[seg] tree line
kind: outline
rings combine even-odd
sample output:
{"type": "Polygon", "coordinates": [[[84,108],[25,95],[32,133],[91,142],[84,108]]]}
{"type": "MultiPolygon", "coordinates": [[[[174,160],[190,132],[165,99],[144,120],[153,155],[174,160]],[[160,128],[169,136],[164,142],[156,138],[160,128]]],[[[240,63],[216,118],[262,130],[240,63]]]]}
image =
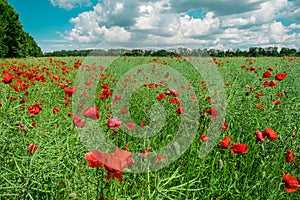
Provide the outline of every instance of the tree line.
{"type": "Polygon", "coordinates": [[[265,48],[259,47],[251,47],[247,50],[242,50],[238,49],[223,51],[225,50],[207,49],[190,49],[181,47],[176,49],[170,49],[166,50],[162,49],[158,50],[154,50],[132,49],[133,50],[125,49],[113,49],[107,50],[99,49],[77,50],[66,50],[56,51],[44,53],[44,57],[55,57],[78,56],[84,56],[82,57],[91,56],[152,56],[156,57],[179,56],[201,56],[222,57],[226,56],[229,57],[233,56],[242,57],[279,57],[288,56],[292,57],[296,56],[300,57],[300,49],[298,52],[296,49],[283,47],[279,50],[278,47],[269,47],[265,48]]]}
{"type": "Polygon", "coordinates": [[[23,27],[20,21],[19,22],[19,17],[18,13],[14,10],[12,6],[8,4],[7,0],[0,0],[0,58],[8,58],[6,57],[16,58],[32,56],[36,57],[43,56],[43,53],[41,49],[37,44],[33,38],[27,32],[22,29],[23,27]]]}

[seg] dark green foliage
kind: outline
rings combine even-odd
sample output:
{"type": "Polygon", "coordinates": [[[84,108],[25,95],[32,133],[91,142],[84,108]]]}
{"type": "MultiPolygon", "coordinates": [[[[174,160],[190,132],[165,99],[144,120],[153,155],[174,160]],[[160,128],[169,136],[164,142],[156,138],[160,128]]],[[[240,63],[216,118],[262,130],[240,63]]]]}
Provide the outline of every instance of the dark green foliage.
{"type": "Polygon", "coordinates": [[[277,47],[269,47],[265,48],[259,47],[250,47],[248,51],[246,50],[235,49],[233,50],[228,49],[227,51],[216,49],[190,49],[179,47],[181,48],[164,50],[165,49],[157,50],[151,50],[135,49],[131,50],[127,49],[111,49],[107,50],[101,49],[76,50],[63,50],[51,52],[48,52],[43,55],[46,57],[55,57],[78,56],[84,56],[82,57],[91,56],[147,56],[160,57],[197,56],[201,56],[222,57],[226,56],[227,57],[231,56],[240,57],[274,57],[291,56],[295,56],[300,57],[300,51],[295,50],[297,49],[283,47],[280,51],[277,47]]]}
{"type": "Polygon", "coordinates": [[[42,56],[43,54],[40,48],[31,36],[26,32],[22,29],[22,25],[19,20],[19,16],[17,12],[7,2],[7,0],[0,0],[0,58],[9,57],[16,57],[14,58],[33,56],[42,56]]]}

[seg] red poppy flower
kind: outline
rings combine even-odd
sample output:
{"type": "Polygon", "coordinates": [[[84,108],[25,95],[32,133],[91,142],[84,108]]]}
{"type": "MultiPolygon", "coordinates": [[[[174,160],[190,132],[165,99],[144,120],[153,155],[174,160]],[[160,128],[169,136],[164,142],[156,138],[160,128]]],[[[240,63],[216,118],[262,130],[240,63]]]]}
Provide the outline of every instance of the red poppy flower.
{"type": "Polygon", "coordinates": [[[28,147],[27,149],[28,151],[32,156],[37,150],[38,148],[38,145],[34,144],[29,144],[27,145],[28,147]]]}
{"type": "Polygon", "coordinates": [[[269,87],[273,87],[276,86],[277,82],[276,84],[276,81],[272,80],[273,81],[270,81],[268,85],[269,87]]]}
{"type": "Polygon", "coordinates": [[[287,75],[286,73],[282,74],[276,74],[275,77],[276,80],[280,81],[284,80],[287,75]]]}
{"type": "Polygon", "coordinates": [[[216,120],[217,119],[218,111],[213,107],[211,108],[206,110],[205,112],[211,115],[213,120],[216,120]]]}
{"type": "Polygon", "coordinates": [[[134,128],[135,124],[131,122],[128,122],[126,125],[126,129],[128,130],[132,130],[134,128]]]}
{"type": "Polygon", "coordinates": [[[85,122],[80,119],[79,115],[75,115],[73,121],[74,125],[80,128],[82,128],[87,124],[85,122]]]}
{"type": "Polygon", "coordinates": [[[23,98],[20,100],[20,104],[25,103],[26,102],[26,98],[23,98]]]}
{"type": "Polygon", "coordinates": [[[269,81],[264,81],[263,86],[265,87],[269,86],[269,81]]]}
{"type": "Polygon", "coordinates": [[[176,110],[177,114],[183,114],[184,110],[184,108],[180,107],[182,108],[177,108],[176,110]]]}
{"type": "Polygon", "coordinates": [[[229,148],[229,147],[231,140],[230,136],[225,136],[225,137],[220,143],[221,147],[224,148],[229,148]]]}
{"type": "Polygon", "coordinates": [[[256,143],[260,142],[261,141],[265,141],[263,134],[261,131],[257,130],[256,132],[255,130],[256,139],[256,143]]]}
{"type": "Polygon", "coordinates": [[[240,153],[247,153],[248,149],[248,146],[245,144],[244,144],[237,143],[233,144],[231,151],[230,149],[231,154],[240,153]]]}
{"type": "Polygon", "coordinates": [[[271,73],[274,69],[272,67],[269,67],[268,69],[271,73]]]}
{"type": "Polygon", "coordinates": [[[280,97],[280,99],[283,95],[279,90],[276,94],[276,96],[280,97]]]}
{"type": "Polygon", "coordinates": [[[268,78],[272,76],[270,72],[267,71],[263,73],[262,77],[264,78],[268,78]]]}
{"type": "Polygon", "coordinates": [[[282,102],[279,100],[272,100],[272,104],[277,105],[278,105],[282,102]]]}
{"type": "Polygon", "coordinates": [[[107,97],[112,96],[112,94],[110,90],[109,89],[106,89],[102,90],[102,93],[98,95],[99,98],[103,100],[109,98],[107,97]]]}
{"type": "Polygon", "coordinates": [[[200,138],[203,142],[207,142],[209,140],[209,136],[208,138],[205,134],[201,134],[200,138]]]}
{"type": "Polygon", "coordinates": [[[35,115],[39,114],[39,113],[42,109],[40,105],[38,104],[36,104],[32,106],[27,106],[28,110],[28,112],[31,116],[35,116],[35,115]]]}
{"type": "Polygon", "coordinates": [[[126,114],[127,113],[127,109],[125,108],[123,108],[120,112],[120,114],[126,114]]]}
{"type": "Polygon", "coordinates": [[[156,163],[164,162],[166,159],[166,157],[165,156],[161,156],[159,153],[156,157],[156,163]]]}
{"type": "Polygon", "coordinates": [[[258,109],[263,109],[267,107],[263,104],[258,104],[256,105],[258,109]]]}
{"type": "Polygon", "coordinates": [[[179,95],[179,93],[177,89],[175,88],[174,88],[170,90],[171,94],[176,97],[180,96],[179,95]]]}
{"type": "Polygon", "coordinates": [[[174,104],[179,100],[176,98],[169,98],[169,102],[172,104],[174,104]]]}
{"type": "Polygon", "coordinates": [[[75,87],[71,88],[65,88],[64,93],[69,96],[71,97],[74,93],[75,93],[76,89],[75,87]]]}
{"type": "Polygon", "coordinates": [[[166,74],[165,73],[164,78],[166,78],[166,80],[169,76],[169,73],[167,71],[166,74]]]}
{"type": "Polygon", "coordinates": [[[227,127],[228,127],[228,123],[226,122],[221,122],[219,126],[219,129],[225,131],[226,131],[227,127]]]}
{"type": "Polygon", "coordinates": [[[57,114],[59,110],[59,108],[55,107],[53,109],[53,114],[57,114]]]}
{"type": "Polygon", "coordinates": [[[113,118],[109,120],[108,119],[107,126],[110,130],[115,130],[121,127],[122,126],[122,122],[119,118],[115,117],[117,118],[113,118]]]}
{"type": "Polygon", "coordinates": [[[126,166],[131,166],[133,165],[133,161],[131,157],[132,153],[126,150],[121,150],[117,147],[114,152],[109,154],[105,153],[101,153],[100,151],[96,150],[93,151],[89,153],[85,154],[85,157],[88,162],[90,167],[102,167],[108,172],[106,180],[107,179],[108,180],[111,178],[115,178],[119,179],[120,182],[122,182],[122,174],[126,166]]]}
{"type": "Polygon", "coordinates": [[[286,162],[290,162],[294,163],[296,158],[293,154],[293,151],[292,150],[288,150],[286,154],[286,162]]]}
{"type": "Polygon", "coordinates": [[[278,136],[276,132],[271,128],[267,128],[267,129],[263,131],[263,136],[265,137],[266,136],[271,140],[277,140],[278,136]]]}
{"type": "Polygon", "coordinates": [[[98,111],[98,107],[96,105],[95,107],[87,108],[83,111],[83,116],[89,118],[93,120],[98,120],[100,116],[98,111]]]}
{"type": "Polygon", "coordinates": [[[120,94],[116,94],[114,98],[114,102],[115,101],[122,99],[122,96],[120,94]]]}
{"type": "Polygon", "coordinates": [[[36,126],[36,122],[32,122],[31,124],[31,128],[34,128],[36,126]]]}
{"type": "Polygon", "coordinates": [[[160,101],[160,100],[165,99],[165,95],[163,94],[159,94],[161,95],[157,96],[157,100],[160,101]]]}
{"type": "Polygon", "coordinates": [[[11,83],[14,77],[14,76],[9,74],[9,73],[5,71],[3,72],[4,74],[4,78],[3,76],[2,83],[3,81],[6,85],[7,84],[11,83]]]}
{"type": "Polygon", "coordinates": [[[285,183],[285,188],[287,192],[296,192],[298,188],[299,189],[300,188],[300,184],[298,179],[293,176],[289,174],[285,174],[283,173],[282,172],[283,180],[285,183]]]}
{"type": "Polygon", "coordinates": [[[103,161],[100,159],[103,158],[103,154],[99,151],[97,150],[95,150],[89,153],[86,153],[85,156],[86,160],[89,162],[88,165],[89,166],[93,168],[96,167],[102,167],[103,165],[103,161]]]}
{"type": "Polygon", "coordinates": [[[56,80],[60,80],[60,77],[57,75],[53,75],[53,78],[56,80]]]}
{"type": "Polygon", "coordinates": [[[140,124],[141,128],[144,128],[145,124],[146,123],[142,122],[140,124]]]}

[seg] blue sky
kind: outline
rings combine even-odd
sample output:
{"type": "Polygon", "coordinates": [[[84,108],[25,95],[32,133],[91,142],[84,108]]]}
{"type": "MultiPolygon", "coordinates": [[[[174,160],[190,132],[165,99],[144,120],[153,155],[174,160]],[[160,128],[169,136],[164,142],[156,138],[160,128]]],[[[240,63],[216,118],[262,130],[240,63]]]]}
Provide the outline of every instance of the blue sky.
{"type": "Polygon", "coordinates": [[[179,47],[196,48],[239,49],[247,49],[252,46],[258,46],[265,47],[270,46],[300,48],[300,0],[270,0],[266,1],[258,0],[208,0],[204,1],[196,0],[99,0],[7,0],[19,14],[20,20],[25,30],[33,36],[44,52],[59,50],[99,48],[175,48],[179,47]]]}

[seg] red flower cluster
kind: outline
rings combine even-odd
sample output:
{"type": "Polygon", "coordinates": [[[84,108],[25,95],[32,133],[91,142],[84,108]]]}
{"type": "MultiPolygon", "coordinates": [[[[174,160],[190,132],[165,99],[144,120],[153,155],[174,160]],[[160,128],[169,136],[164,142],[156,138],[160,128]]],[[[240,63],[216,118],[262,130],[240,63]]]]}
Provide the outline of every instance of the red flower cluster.
{"type": "Polygon", "coordinates": [[[99,98],[103,100],[109,98],[107,97],[112,96],[112,92],[111,92],[109,87],[106,83],[101,86],[99,87],[103,89],[101,94],[98,95],[99,98]]]}
{"type": "Polygon", "coordinates": [[[209,139],[209,137],[204,134],[201,134],[200,138],[203,142],[207,142],[209,139]]]}
{"type": "Polygon", "coordinates": [[[225,137],[220,143],[221,147],[224,148],[229,148],[231,140],[231,137],[229,136],[225,136],[225,137]]]}
{"type": "Polygon", "coordinates": [[[92,152],[85,154],[85,159],[89,162],[89,166],[93,168],[95,167],[99,167],[103,168],[108,172],[106,180],[110,180],[112,178],[117,178],[121,183],[123,179],[122,175],[124,170],[127,166],[131,166],[133,165],[133,161],[131,157],[132,153],[126,150],[121,150],[117,147],[114,152],[109,154],[107,153],[103,153],[97,150],[93,150],[92,152]]]}
{"type": "Polygon", "coordinates": [[[279,81],[280,81],[284,80],[287,75],[287,73],[283,73],[285,74],[279,74],[275,75],[275,79],[279,81]]]}
{"type": "Polygon", "coordinates": [[[226,131],[227,127],[228,127],[228,123],[226,122],[221,122],[219,126],[219,129],[225,131],[226,131]]]}
{"type": "Polygon", "coordinates": [[[39,114],[42,109],[40,105],[38,104],[36,104],[32,106],[27,106],[28,110],[28,112],[31,116],[35,116],[35,115],[39,114]]]}
{"type": "Polygon", "coordinates": [[[113,118],[109,120],[108,119],[107,126],[110,130],[115,130],[121,127],[122,126],[122,122],[119,118],[115,117],[116,118],[113,118]]]}
{"type": "Polygon", "coordinates": [[[65,88],[64,93],[69,96],[71,97],[74,93],[75,93],[76,89],[75,87],[71,88],[65,88]]]}
{"type": "Polygon", "coordinates": [[[231,150],[230,149],[231,154],[240,153],[246,153],[248,150],[248,146],[245,144],[236,143],[234,144],[233,145],[233,146],[231,150]]]}
{"type": "Polygon", "coordinates": [[[205,112],[211,115],[212,119],[213,120],[217,120],[218,112],[214,107],[207,109],[205,112]]]}
{"type": "Polygon", "coordinates": [[[264,78],[268,78],[272,76],[270,72],[268,71],[267,71],[263,73],[262,77],[264,78]]]}
{"type": "Polygon", "coordinates": [[[57,114],[59,110],[59,108],[55,107],[54,107],[52,112],[54,113],[52,114],[57,114]]]}
{"type": "Polygon", "coordinates": [[[83,111],[83,116],[89,118],[93,120],[98,120],[100,116],[98,111],[98,107],[96,105],[95,107],[87,108],[83,111]]]}
{"type": "Polygon", "coordinates": [[[75,115],[73,121],[74,125],[80,128],[82,128],[87,124],[85,122],[80,119],[79,115],[75,115]]]}
{"type": "Polygon", "coordinates": [[[287,192],[296,192],[300,187],[300,176],[298,179],[293,176],[289,174],[286,174],[282,173],[284,184],[285,182],[285,188],[287,192]]]}
{"type": "Polygon", "coordinates": [[[5,71],[3,72],[4,74],[4,76],[2,80],[3,83],[7,84],[11,83],[14,77],[14,76],[5,71]]]}
{"type": "Polygon", "coordinates": [[[271,87],[275,87],[277,84],[275,80],[271,80],[273,81],[264,81],[263,86],[265,87],[269,87],[267,86],[271,87]]]}
{"type": "MultiPolygon", "coordinates": [[[[238,143],[234,143],[230,151],[232,153],[230,154],[243,153],[247,153],[248,151],[248,146],[245,144],[238,143]]],[[[220,143],[220,144],[222,148],[226,148],[226,149],[230,147],[231,141],[231,140],[230,136],[225,136],[225,137],[220,143]]]]}
{"type": "Polygon", "coordinates": [[[163,94],[159,94],[161,95],[157,96],[157,100],[160,101],[160,100],[165,99],[165,95],[163,94]]]}
{"type": "Polygon", "coordinates": [[[262,132],[258,130],[256,132],[255,130],[256,140],[257,143],[262,141],[266,141],[265,140],[264,138],[266,137],[270,140],[277,140],[278,136],[278,135],[272,128],[268,128],[266,129],[262,132]]]}

